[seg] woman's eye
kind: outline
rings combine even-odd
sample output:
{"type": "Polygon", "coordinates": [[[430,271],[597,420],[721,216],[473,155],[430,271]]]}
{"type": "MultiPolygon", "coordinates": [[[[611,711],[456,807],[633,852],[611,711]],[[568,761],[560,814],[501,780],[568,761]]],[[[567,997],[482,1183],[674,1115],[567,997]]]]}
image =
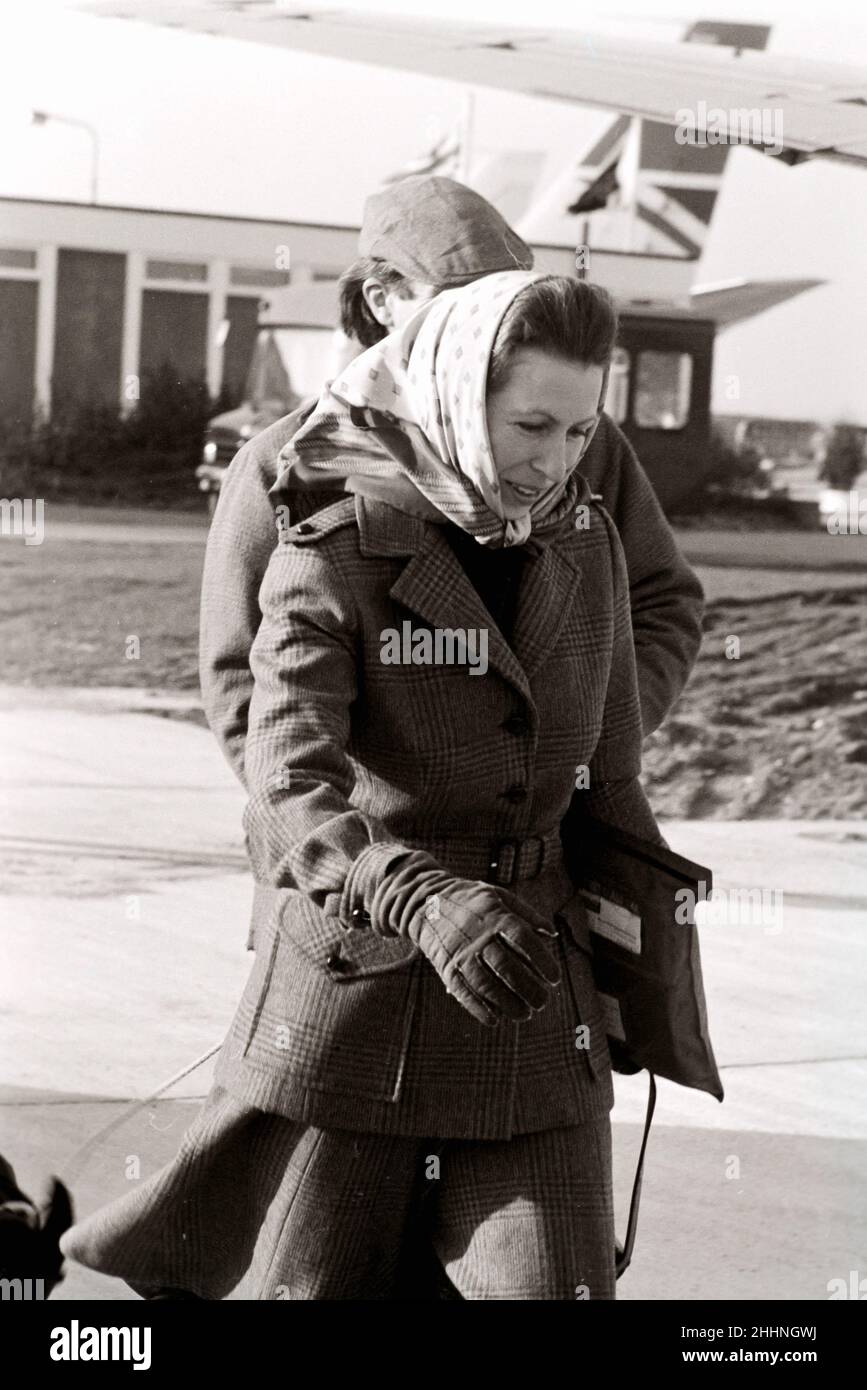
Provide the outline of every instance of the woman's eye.
{"type": "Polygon", "coordinates": [[[533,433],[537,433],[545,429],[545,424],[522,422],[518,422],[518,427],[527,432],[533,433]]]}
{"type": "Polygon", "coordinates": [[[567,432],[571,438],[583,441],[586,439],[587,431],[584,429],[577,429],[571,429],[567,432]]]}

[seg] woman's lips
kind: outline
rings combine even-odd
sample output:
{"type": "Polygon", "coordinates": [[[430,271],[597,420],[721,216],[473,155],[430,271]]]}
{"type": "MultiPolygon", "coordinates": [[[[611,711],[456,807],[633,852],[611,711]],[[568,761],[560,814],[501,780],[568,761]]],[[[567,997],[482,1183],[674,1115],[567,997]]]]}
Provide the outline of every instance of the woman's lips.
{"type": "Polygon", "coordinates": [[[505,480],[509,488],[523,501],[532,500],[539,496],[543,489],[539,488],[530,488],[519,485],[509,480],[505,480]]]}

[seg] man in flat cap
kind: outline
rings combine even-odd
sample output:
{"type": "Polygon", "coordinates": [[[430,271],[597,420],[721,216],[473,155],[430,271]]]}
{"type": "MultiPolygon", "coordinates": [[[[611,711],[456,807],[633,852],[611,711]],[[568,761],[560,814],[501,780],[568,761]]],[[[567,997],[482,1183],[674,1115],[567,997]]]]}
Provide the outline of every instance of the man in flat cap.
{"type": "Polygon", "coordinates": [[[445,177],[416,177],[367,198],[359,241],[360,258],[342,276],[340,294],[343,331],[365,349],[403,322],[422,301],[443,290],[463,285],[484,275],[503,270],[532,269],[533,253],[493,206],[472,189],[445,177]]]}
{"type": "MultiPolygon", "coordinates": [[[[340,282],[341,325],[355,352],[370,346],[409,318],[420,303],[442,291],[498,271],[533,268],[533,252],[484,198],[453,179],[426,176],[408,179],[367,199],[359,242],[360,258],[345,273],[340,282]]],[[[244,746],[253,682],[248,658],[261,618],[257,595],[278,538],[278,519],[269,492],[277,477],[279,453],[305,420],[315,402],[307,402],[243,445],[227,472],[208,539],[202,590],[200,657],[201,686],[207,719],[235,773],[244,785],[244,746]]],[[[682,691],[700,647],[703,594],[698,580],[680,553],[655,494],[626,437],[605,414],[580,467],[616,524],[627,560],[644,733],[656,730],[682,691]]],[[[307,492],[292,499],[292,524],[336,500],[334,492],[307,492]]],[[[257,883],[248,946],[254,947],[257,926],[265,921],[278,890],[257,883]]]]}

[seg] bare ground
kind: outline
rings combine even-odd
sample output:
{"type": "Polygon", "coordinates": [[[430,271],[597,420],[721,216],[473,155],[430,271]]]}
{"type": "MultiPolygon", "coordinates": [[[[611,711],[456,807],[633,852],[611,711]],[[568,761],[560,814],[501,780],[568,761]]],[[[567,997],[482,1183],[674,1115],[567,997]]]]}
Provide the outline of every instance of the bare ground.
{"type": "Polygon", "coordinates": [[[708,606],[702,650],[687,690],[664,726],[646,742],[645,782],[657,813],[669,818],[856,818],[867,812],[867,588],[818,591],[785,597],[719,602],[708,606]]]}
{"type": "MultiPolygon", "coordinates": [[[[867,588],[819,588],[820,575],[809,575],[811,591],[782,597],[748,597],[749,583],[737,586],[748,595],[709,603],[702,652],[686,692],[665,725],[646,745],[645,782],[656,811],[665,818],[857,818],[867,813],[867,588]]],[[[0,618],[3,635],[3,682],[21,686],[125,687],[196,692],[198,601],[203,551],[201,544],[99,543],[56,539],[42,547],[0,547],[0,618]]]]}

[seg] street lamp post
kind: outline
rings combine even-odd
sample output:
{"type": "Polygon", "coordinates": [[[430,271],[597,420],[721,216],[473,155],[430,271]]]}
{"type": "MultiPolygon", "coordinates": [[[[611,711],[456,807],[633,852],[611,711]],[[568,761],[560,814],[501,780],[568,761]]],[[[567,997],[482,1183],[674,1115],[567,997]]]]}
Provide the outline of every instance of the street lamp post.
{"type": "Polygon", "coordinates": [[[40,110],[33,110],[31,119],[33,125],[43,125],[51,121],[65,124],[82,129],[88,134],[92,143],[91,173],[90,180],[90,203],[96,204],[98,199],[99,139],[98,132],[94,126],[83,120],[40,110]]]}

